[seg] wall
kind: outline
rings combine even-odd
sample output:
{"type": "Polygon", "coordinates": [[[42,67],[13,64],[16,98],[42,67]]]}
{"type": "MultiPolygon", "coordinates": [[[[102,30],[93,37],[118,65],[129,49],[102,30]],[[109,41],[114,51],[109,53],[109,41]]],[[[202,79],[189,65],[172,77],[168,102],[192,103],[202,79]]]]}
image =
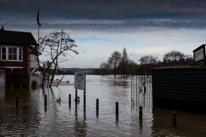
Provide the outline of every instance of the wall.
{"type": "Polygon", "coordinates": [[[154,105],[165,105],[166,107],[173,106],[178,108],[178,106],[190,109],[192,107],[200,108],[206,105],[206,67],[202,67],[196,66],[192,67],[192,66],[187,68],[165,69],[153,69],[152,73],[152,77],[153,93],[154,105]]]}

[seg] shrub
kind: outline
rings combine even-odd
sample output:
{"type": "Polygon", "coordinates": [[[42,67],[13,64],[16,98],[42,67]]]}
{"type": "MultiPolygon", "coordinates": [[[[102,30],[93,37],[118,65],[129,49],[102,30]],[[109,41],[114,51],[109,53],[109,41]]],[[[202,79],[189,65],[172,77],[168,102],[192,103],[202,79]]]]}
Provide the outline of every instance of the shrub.
{"type": "Polygon", "coordinates": [[[36,80],[32,80],[31,85],[32,83],[32,87],[36,87],[37,85],[37,81],[36,80]]]}

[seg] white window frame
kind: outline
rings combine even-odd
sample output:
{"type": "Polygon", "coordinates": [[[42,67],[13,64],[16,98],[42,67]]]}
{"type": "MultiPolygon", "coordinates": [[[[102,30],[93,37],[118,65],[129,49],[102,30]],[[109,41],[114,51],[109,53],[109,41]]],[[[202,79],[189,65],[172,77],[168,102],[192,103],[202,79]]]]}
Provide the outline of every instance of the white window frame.
{"type": "Polygon", "coordinates": [[[24,61],[23,60],[23,47],[22,49],[21,47],[17,49],[18,51],[17,52],[17,56],[19,57],[17,57],[19,61],[24,61]],[[19,54],[19,51],[21,49],[21,54],[19,54]],[[21,55],[21,60],[19,58],[21,55]]]}
{"type": "Polygon", "coordinates": [[[9,47],[8,50],[9,51],[8,54],[8,60],[10,61],[14,61],[12,60],[16,61],[18,60],[17,57],[17,53],[18,49],[13,47],[9,47]],[[11,52],[10,54],[10,50],[11,48],[11,52]],[[14,52],[15,49],[16,52],[14,52]],[[16,59],[14,59],[15,56],[16,59]],[[11,60],[10,58],[11,56],[11,60]]]}
{"type": "Polygon", "coordinates": [[[23,47],[11,46],[2,46],[1,49],[1,61],[11,61],[19,62],[23,62],[23,51],[23,47]],[[16,60],[9,60],[9,48],[16,48],[17,51],[16,56],[16,60]],[[6,59],[4,60],[2,58],[2,48],[5,48],[6,50],[6,59]],[[22,54],[19,54],[19,49],[21,49],[22,53],[22,54]],[[21,55],[21,60],[19,60],[19,56],[21,55]]]}

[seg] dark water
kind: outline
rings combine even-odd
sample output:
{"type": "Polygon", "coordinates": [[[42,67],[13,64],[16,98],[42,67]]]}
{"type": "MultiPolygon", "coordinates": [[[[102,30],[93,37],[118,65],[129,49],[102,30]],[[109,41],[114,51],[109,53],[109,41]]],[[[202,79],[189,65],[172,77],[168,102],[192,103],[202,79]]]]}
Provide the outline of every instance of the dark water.
{"type": "MultiPolygon", "coordinates": [[[[206,115],[192,113],[180,111],[177,112],[177,128],[172,127],[172,114],[173,110],[153,107],[152,105],[151,88],[146,94],[144,98],[140,96],[138,103],[144,106],[143,111],[144,112],[142,121],[139,120],[138,113],[138,107],[134,106],[131,109],[131,96],[130,77],[125,78],[120,76],[116,78],[112,76],[97,76],[87,75],[87,88],[86,93],[87,97],[86,106],[86,113],[83,108],[83,91],[79,89],[78,94],[81,99],[77,107],[75,107],[74,96],[75,94],[74,85],[54,87],[51,89],[23,89],[17,88],[11,89],[0,89],[0,136],[50,136],[48,137],[83,136],[93,137],[100,136],[110,136],[108,137],[116,136],[121,137],[130,136],[138,137],[136,136],[147,137],[153,136],[155,137],[176,136],[199,137],[206,137],[206,115]],[[119,116],[116,120],[115,107],[115,103],[119,101],[119,116]],[[19,95],[19,108],[16,110],[15,103],[16,95],[19,95]],[[99,115],[96,115],[96,99],[99,98],[99,115]],[[48,102],[46,109],[44,106],[44,94],[47,94],[48,102]],[[71,94],[72,98],[71,107],[68,103],[68,95],[71,94]],[[60,103],[55,101],[61,96],[62,102],[60,103]]],[[[69,80],[72,84],[74,77],[70,75],[71,76],[65,76],[64,80],[69,80]]],[[[60,79],[60,76],[55,77],[60,79]]]]}

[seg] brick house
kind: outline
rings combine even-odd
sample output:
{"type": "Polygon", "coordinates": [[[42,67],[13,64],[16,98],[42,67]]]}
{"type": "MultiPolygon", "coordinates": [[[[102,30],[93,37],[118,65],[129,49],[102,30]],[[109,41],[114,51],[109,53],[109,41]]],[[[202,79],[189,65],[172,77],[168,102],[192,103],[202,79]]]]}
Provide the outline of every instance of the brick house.
{"type": "Polygon", "coordinates": [[[23,85],[27,85],[29,83],[29,79],[31,67],[32,67],[36,66],[36,62],[30,59],[34,59],[34,55],[30,54],[31,49],[37,45],[37,43],[32,34],[29,32],[10,31],[4,30],[4,29],[3,25],[0,31],[0,86],[2,87],[11,85],[11,83],[14,83],[14,85],[18,85],[23,82],[23,85]]]}

